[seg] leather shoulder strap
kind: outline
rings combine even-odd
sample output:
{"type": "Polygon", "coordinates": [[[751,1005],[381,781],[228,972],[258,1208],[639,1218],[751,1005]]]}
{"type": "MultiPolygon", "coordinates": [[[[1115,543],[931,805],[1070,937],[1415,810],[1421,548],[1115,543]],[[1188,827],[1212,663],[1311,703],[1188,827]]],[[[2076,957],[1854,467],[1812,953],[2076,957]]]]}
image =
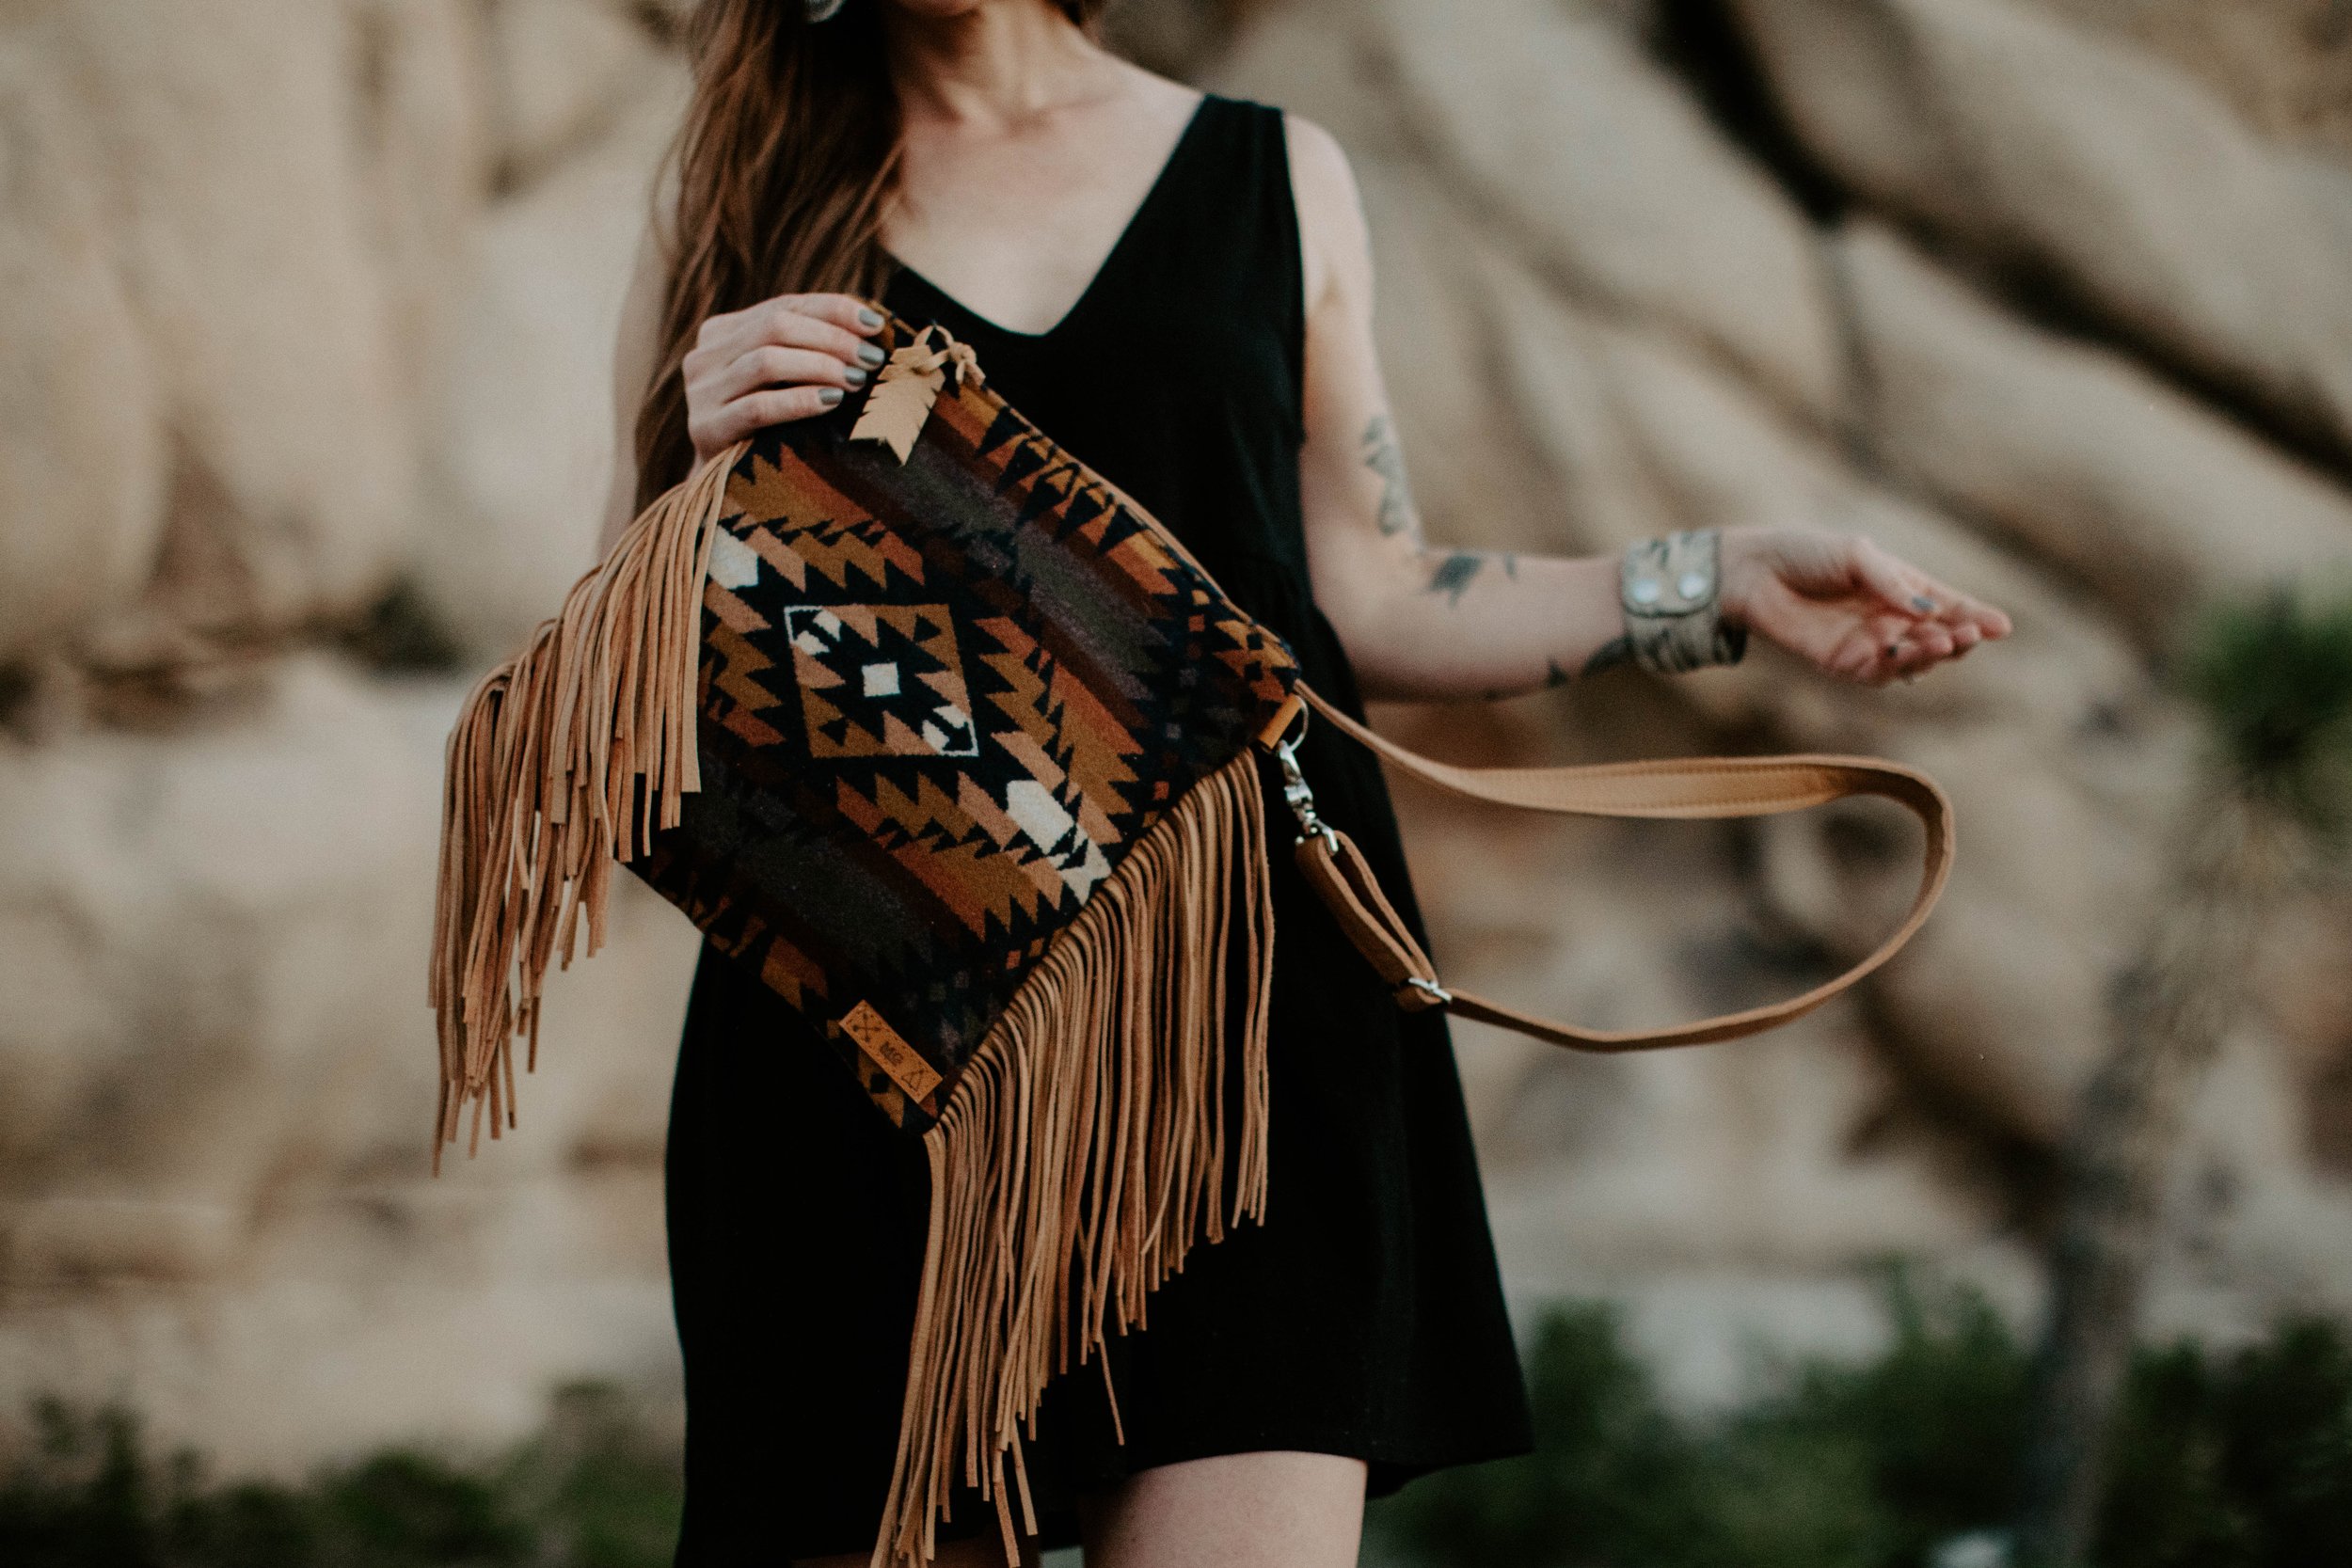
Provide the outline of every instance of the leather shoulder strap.
{"type": "Polygon", "coordinates": [[[1953,855],[1953,816],[1949,800],[1932,779],[1915,769],[1878,759],[1825,754],[1665,760],[1567,768],[1481,768],[1440,763],[1383,738],[1301,684],[1297,691],[1322,718],[1403,769],[1439,788],[1478,800],[1550,813],[1611,817],[1709,818],[1775,815],[1858,795],[1882,795],[1912,810],[1926,829],[1926,850],[1919,888],[1906,918],[1876,950],[1838,976],[1791,999],[1670,1028],[1605,1032],[1548,1021],[1443,985],[1352,842],[1334,829],[1300,838],[1297,863],[1352,942],[1396,991],[1399,1004],[1414,1010],[1436,1006],[1567,1047],[1597,1052],[1619,1052],[1717,1041],[1757,1033],[1808,1013],[1881,966],[1918,930],[1942,894],[1953,855]]]}

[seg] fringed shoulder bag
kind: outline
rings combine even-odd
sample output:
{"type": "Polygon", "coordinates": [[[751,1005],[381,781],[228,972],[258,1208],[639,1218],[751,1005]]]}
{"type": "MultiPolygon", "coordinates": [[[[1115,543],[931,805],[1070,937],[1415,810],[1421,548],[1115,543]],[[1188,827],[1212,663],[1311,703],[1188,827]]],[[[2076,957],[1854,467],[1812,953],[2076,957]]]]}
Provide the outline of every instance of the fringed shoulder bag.
{"type": "Polygon", "coordinates": [[[1931,779],[1896,764],[1840,756],[1665,761],[1576,768],[1457,768],[1397,748],[1306,688],[1283,641],[1232,603],[1159,522],[988,389],[967,345],[891,316],[880,338],[890,357],[863,399],[743,441],[650,505],[518,654],[474,688],[450,737],[429,997],[437,1013],[441,1083],[434,1146],[513,1125],[515,1040],[535,1060],[542,980],[551,957],[598,948],[613,865],[627,863],[824,1034],[883,1116],[925,1144],[932,1180],[929,1229],[896,1464],[874,1563],[927,1562],[956,1476],[993,1501],[1010,1550],[1015,1516],[1036,1528],[1022,1452],[1046,1383],[1143,1319],[1145,1296],[1226,1225],[1263,1216],[1267,1194],[1266,1018],[1273,931],[1261,752],[1279,769],[1302,871],[1402,1007],[1440,1007],[1581,1050],[1620,1051],[1736,1037],[1799,1016],[1882,964],[1924,921],[1950,863],[1950,806],[1931,779]],[[1884,944],[1846,974],[1793,1000],[1672,1030],[1597,1033],[1534,1018],[1445,986],[1345,835],[1319,821],[1295,750],[1310,710],[1433,785],[1479,800],[1551,813],[1684,818],[1771,815],[1867,792],[1901,802],[1927,825],[1926,866],[1912,911],[1884,944]]]}

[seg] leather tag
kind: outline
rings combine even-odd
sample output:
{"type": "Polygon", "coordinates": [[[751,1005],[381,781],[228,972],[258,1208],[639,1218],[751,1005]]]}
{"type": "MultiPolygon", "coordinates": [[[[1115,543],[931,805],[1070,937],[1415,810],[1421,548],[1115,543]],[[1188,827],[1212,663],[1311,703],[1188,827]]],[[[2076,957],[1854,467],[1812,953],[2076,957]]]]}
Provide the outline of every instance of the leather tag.
{"type": "Polygon", "coordinates": [[[913,1100],[924,1103],[942,1080],[938,1073],[866,1002],[862,1001],[841,1019],[841,1027],[860,1047],[866,1055],[879,1067],[913,1100]]]}

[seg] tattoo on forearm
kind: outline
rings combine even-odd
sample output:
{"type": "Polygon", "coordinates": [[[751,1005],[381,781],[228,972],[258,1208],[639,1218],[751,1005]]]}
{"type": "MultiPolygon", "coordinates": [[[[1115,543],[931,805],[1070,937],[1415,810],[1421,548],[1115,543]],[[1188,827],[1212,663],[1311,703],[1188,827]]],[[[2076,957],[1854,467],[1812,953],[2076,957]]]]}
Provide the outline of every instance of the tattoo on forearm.
{"type": "Polygon", "coordinates": [[[1361,436],[1362,461],[1383,483],[1376,524],[1384,536],[1392,536],[1415,530],[1415,513],[1406,477],[1401,451],[1391,418],[1384,412],[1374,416],[1361,436]]]}
{"type": "Polygon", "coordinates": [[[1548,689],[1556,689],[1568,683],[1574,677],[1555,659],[1548,657],[1546,663],[1546,676],[1543,687],[1548,689]]]}
{"type": "Polygon", "coordinates": [[[1587,660],[1582,671],[1583,675],[1588,677],[1630,660],[1631,649],[1629,639],[1624,635],[1619,635],[1601,645],[1587,660]]]}
{"type": "Polygon", "coordinates": [[[1486,563],[1486,557],[1478,552],[1453,550],[1442,555],[1432,569],[1426,590],[1433,594],[1446,594],[1450,606],[1458,605],[1465,590],[1486,563]]]}

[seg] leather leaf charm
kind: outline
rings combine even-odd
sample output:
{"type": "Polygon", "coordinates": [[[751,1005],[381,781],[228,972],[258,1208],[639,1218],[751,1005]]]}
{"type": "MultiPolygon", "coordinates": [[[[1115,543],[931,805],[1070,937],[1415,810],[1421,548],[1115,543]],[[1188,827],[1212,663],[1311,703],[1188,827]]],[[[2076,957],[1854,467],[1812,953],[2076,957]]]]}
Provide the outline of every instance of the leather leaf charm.
{"type": "Polygon", "coordinates": [[[896,350],[879,373],[849,438],[852,440],[873,440],[886,443],[903,464],[908,458],[946,377],[943,356],[919,339],[896,350]]]}

